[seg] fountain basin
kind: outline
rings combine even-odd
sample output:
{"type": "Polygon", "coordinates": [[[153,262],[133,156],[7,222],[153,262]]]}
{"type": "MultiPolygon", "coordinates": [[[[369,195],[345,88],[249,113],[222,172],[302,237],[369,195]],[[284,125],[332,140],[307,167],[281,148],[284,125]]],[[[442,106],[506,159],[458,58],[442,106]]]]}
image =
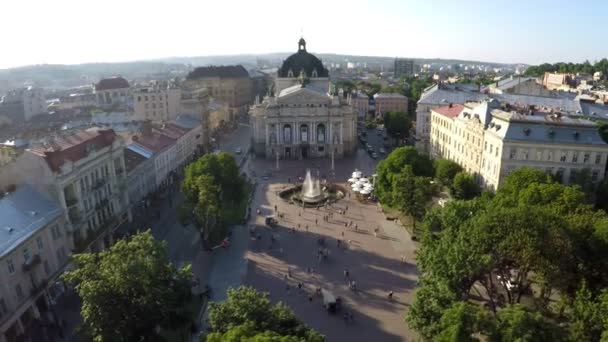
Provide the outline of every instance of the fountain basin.
{"type": "Polygon", "coordinates": [[[313,197],[307,196],[302,196],[302,186],[299,185],[288,188],[279,192],[279,196],[284,200],[295,203],[302,204],[319,205],[317,204],[331,203],[343,198],[345,196],[346,190],[342,187],[338,185],[334,184],[329,184],[321,189],[321,193],[317,196],[313,197]]]}

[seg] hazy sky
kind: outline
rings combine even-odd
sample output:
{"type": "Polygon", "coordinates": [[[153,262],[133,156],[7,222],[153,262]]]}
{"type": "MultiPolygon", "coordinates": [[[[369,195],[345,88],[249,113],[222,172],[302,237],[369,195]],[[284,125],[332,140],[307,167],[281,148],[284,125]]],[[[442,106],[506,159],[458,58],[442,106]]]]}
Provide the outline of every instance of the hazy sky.
{"type": "Polygon", "coordinates": [[[302,0],[298,1],[280,0],[221,0],[217,1],[199,0],[3,0],[0,5],[0,31],[1,35],[0,68],[41,63],[115,62],[165,57],[249,53],[287,52],[295,50],[302,30],[310,51],[345,54],[434,58],[451,58],[503,62],[539,63],[543,62],[596,60],[608,56],[608,1],[604,0],[524,0],[495,1],[491,0],[372,0],[302,0]]]}

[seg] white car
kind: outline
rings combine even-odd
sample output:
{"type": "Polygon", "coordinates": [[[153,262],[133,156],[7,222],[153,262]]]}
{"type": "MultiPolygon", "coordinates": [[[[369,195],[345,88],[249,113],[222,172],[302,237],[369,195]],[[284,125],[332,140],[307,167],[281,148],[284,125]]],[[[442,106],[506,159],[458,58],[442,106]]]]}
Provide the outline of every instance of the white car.
{"type": "Polygon", "coordinates": [[[242,152],[242,150],[239,146],[235,151],[236,154],[241,154],[242,152]]]}

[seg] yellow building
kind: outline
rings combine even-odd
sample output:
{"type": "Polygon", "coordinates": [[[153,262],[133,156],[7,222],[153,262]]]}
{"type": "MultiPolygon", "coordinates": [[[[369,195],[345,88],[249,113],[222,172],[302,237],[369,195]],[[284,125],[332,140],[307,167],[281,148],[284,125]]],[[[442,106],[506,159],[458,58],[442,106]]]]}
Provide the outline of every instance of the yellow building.
{"type": "Polygon", "coordinates": [[[531,167],[540,169],[552,174],[565,183],[573,183],[582,170],[589,170],[593,183],[603,180],[608,150],[607,146],[598,133],[596,124],[587,120],[568,117],[559,113],[527,111],[503,110],[497,100],[484,101],[450,105],[431,110],[431,153],[433,157],[450,159],[461,165],[466,171],[475,175],[483,186],[493,190],[500,185],[506,176],[518,167],[531,167]]]}

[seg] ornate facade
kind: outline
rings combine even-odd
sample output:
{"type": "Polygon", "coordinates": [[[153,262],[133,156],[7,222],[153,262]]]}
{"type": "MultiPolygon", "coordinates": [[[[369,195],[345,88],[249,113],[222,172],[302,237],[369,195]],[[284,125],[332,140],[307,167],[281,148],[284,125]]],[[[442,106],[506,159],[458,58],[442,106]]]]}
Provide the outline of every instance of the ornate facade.
{"type": "Polygon", "coordinates": [[[328,73],[318,58],[307,52],[305,40],[300,38],[298,52],[286,59],[278,71],[275,86],[276,95],[272,93],[261,102],[257,101],[250,111],[253,129],[253,145],[256,155],[268,158],[276,157],[298,159],[314,157],[327,157],[333,154],[337,159],[355,152],[356,148],[356,117],[347,100],[339,96],[331,95],[328,73]]]}

